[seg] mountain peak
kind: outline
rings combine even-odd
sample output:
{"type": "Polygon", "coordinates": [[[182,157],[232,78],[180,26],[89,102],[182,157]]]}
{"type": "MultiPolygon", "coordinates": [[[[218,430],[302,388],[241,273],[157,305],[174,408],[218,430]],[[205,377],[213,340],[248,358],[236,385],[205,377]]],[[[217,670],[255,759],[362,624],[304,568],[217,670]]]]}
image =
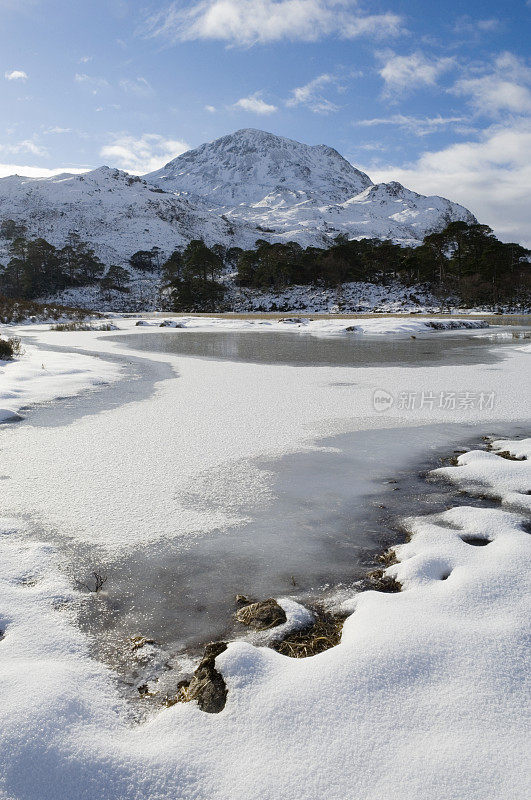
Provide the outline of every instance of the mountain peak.
{"type": "Polygon", "coordinates": [[[309,202],[322,204],[342,202],[373,184],[368,176],[354,167],[335,150],[324,145],[311,146],[268,132],[251,128],[243,128],[178,156],[159,170],[144,176],[147,181],[167,190],[202,197],[218,205],[250,205],[261,202],[268,196],[275,203],[275,196],[280,197],[283,204],[289,203],[290,196],[294,203],[309,202]]]}

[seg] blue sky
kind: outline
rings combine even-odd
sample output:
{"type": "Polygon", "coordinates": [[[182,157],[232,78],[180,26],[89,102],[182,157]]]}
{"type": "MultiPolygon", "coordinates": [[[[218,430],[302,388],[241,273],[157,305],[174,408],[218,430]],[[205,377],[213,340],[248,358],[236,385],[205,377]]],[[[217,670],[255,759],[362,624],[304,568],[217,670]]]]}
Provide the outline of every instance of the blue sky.
{"type": "Polygon", "coordinates": [[[0,174],[47,175],[56,170],[93,168],[104,162],[139,174],[156,168],[182,151],[242,127],[261,128],[311,144],[329,143],[376,180],[396,179],[422,193],[441,194],[465,204],[504,239],[531,242],[531,66],[529,61],[531,0],[504,2],[405,0],[401,2],[336,0],[190,0],[174,3],[127,0],[0,0],[0,174]]]}

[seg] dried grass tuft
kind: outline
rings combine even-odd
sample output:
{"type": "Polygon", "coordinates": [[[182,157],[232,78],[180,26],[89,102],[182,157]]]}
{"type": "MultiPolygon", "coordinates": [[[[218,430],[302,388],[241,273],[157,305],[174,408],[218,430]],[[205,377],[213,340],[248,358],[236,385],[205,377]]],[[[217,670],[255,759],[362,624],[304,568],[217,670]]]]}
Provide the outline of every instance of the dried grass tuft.
{"type": "Polygon", "coordinates": [[[304,658],[316,655],[339,644],[344,620],[346,616],[335,616],[318,610],[315,622],[312,626],[289,634],[283,640],[270,643],[272,648],[284,655],[294,658],[304,658]]]}

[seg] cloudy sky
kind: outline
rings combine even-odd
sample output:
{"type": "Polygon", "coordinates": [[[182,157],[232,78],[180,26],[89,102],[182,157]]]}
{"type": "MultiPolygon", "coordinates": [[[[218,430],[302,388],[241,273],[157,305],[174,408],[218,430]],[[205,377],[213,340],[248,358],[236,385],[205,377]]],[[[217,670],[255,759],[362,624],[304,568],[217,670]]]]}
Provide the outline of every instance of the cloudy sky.
{"type": "Polygon", "coordinates": [[[466,205],[504,239],[531,243],[531,86],[530,41],[531,0],[448,0],[444,3],[431,0],[199,0],[0,0],[0,174],[50,175],[57,171],[90,169],[104,163],[140,174],[157,168],[186,149],[243,127],[260,128],[311,144],[328,143],[377,181],[395,179],[424,194],[441,194],[466,205]]]}

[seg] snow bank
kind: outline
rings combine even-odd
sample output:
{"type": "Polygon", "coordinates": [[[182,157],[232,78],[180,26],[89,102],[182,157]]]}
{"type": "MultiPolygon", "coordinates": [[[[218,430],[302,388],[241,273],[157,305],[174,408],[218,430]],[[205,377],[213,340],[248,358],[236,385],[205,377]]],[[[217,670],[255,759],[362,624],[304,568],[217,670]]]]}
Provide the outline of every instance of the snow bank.
{"type": "Polygon", "coordinates": [[[347,333],[367,335],[402,335],[416,333],[425,333],[435,331],[445,331],[479,329],[490,327],[485,320],[445,319],[415,319],[394,317],[384,317],[380,319],[352,319],[345,327],[345,320],[315,321],[308,323],[308,331],[313,334],[324,333],[347,333]]]}
{"type": "Polygon", "coordinates": [[[531,438],[519,441],[499,440],[492,443],[492,452],[472,451],[459,456],[457,460],[458,466],[436,469],[432,474],[446,478],[470,494],[490,497],[501,500],[505,507],[531,512],[531,438]],[[498,453],[504,453],[511,458],[499,457],[498,453]]]}
{"type": "Polygon", "coordinates": [[[488,328],[489,324],[481,319],[436,318],[387,317],[366,319],[358,318],[313,319],[305,317],[289,317],[278,319],[263,319],[220,317],[196,317],[184,316],[155,320],[141,319],[131,324],[153,327],[205,330],[228,330],[241,331],[245,330],[296,331],[318,335],[345,334],[378,335],[403,335],[415,333],[429,333],[435,331],[449,331],[488,328]]]}
{"type": "Polygon", "coordinates": [[[204,714],[193,704],[171,706],[137,727],[130,725],[109,671],[89,658],[82,636],[73,626],[69,606],[73,593],[54,565],[53,551],[38,543],[27,543],[9,520],[3,521],[0,548],[2,560],[0,662],[3,678],[0,790],[7,797],[28,800],[117,800],[176,800],[225,800],[242,796],[249,800],[346,800],[392,796],[400,800],[425,800],[426,796],[455,800],[523,800],[527,797],[526,740],[526,686],[528,675],[523,644],[529,610],[527,587],[521,575],[531,556],[531,538],[522,529],[522,517],[500,510],[460,507],[436,516],[408,520],[412,541],[397,548],[398,564],[386,570],[403,584],[404,592],[388,595],[369,590],[352,598],[340,645],[314,657],[296,660],[246,642],[234,642],[215,661],[228,686],[227,706],[219,715],[204,714]],[[486,544],[478,548],[467,541],[472,536],[486,544]]]}
{"type": "Polygon", "coordinates": [[[26,406],[51,400],[56,398],[73,396],[84,390],[106,383],[117,378],[121,369],[116,365],[98,358],[74,353],[43,350],[31,345],[24,345],[24,353],[13,361],[0,361],[0,422],[20,419],[19,411],[26,406]]]}

